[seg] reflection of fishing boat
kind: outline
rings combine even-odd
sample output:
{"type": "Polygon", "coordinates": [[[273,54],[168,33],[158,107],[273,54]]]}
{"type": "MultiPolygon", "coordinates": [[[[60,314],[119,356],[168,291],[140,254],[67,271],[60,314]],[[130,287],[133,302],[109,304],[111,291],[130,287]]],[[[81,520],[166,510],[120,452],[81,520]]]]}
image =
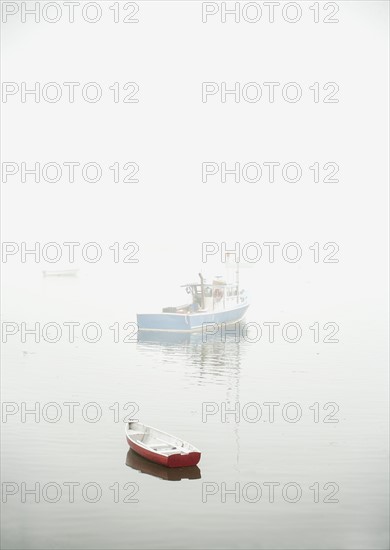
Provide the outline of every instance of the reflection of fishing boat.
{"type": "Polygon", "coordinates": [[[75,269],[70,269],[68,270],[56,270],[42,271],[44,277],[73,277],[77,276],[79,270],[75,269]]]}
{"type": "Polygon", "coordinates": [[[194,466],[199,462],[201,455],[200,451],[192,445],[176,437],[151,427],[142,424],[136,421],[132,421],[127,424],[126,429],[126,436],[129,446],[137,453],[151,461],[164,466],[171,467],[175,467],[194,466]]]}
{"type": "Polygon", "coordinates": [[[131,449],[129,449],[126,458],[126,465],[133,469],[145,474],[151,475],[163,479],[173,481],[179,481],[183,479],[201,479],[201,472],[198,466],[193,466],[181,468],[166,468],[166,467],[152,462],[140,456],[131,449]]]}
{"type": "Polygon", "coordinates": [[[137,334],[137,340],[138,344],[168,346],[188,345],[193,342],[195,338],[201,342],[202,340],[202,334],[199,332],[192,333],[186,332],[162,331],[139,331],[137,334]]]}
{"type": "Polygon", "coordinates": [[[231,333],[224,333],[222,327],[215,333],[209,335],[198,332],[141,331],[137,334],[137,344],[142,351],[162,354],[164,363],[174,364],[185,372],[185,376],[189,376],[192,383],[196,381],[200,384],[205,377],[226,377],[230,372],[235,371],[245,351],[245,342],[239,342],[237,336],[242,327],[238,322],[236,326],[230,327],[231,333]],[[188,365],[199,366],[198,377],[192,378],[191,374],[192,368],[186,369],[188,365]]]}
{"type": "Polygon", "coordinates": [[[220,277],[216,277],[210,284],[199,274],[200,282],[183,285],[192,299],[191,303],[180,306],[163,308],[162,313],[137,314],[138,330],[190,332],[201,330],[206,323],[223,324],[234,324],[243,318],[249,306],[245,291],[239,289],[238,268],[235,283],[229,283],[220,277]]]}

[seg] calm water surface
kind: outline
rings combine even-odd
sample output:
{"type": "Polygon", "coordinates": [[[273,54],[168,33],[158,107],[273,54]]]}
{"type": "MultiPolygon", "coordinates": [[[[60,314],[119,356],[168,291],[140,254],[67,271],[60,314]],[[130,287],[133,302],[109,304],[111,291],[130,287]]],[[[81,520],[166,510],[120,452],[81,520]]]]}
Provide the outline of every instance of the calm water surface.
{"type": "MultiPolygon", "coordinates": [[[[236,341],[232,334],[223,343],[218,335],[203,343],[200,335],[141,337],[129,344],[113,343],[113,332],[107,329],[115,318],[113,303],[97,304],[94,290],[85,299],[87,284],[81,280],[35,278],[36,300],[28,304],[28,319],[20,299],[8,306],[7,319],[69,320],[91,320],[94,307],[105,330],[101,341],[91,345],[78,336],[73,345],[62,339],[54,344],[10,339],[3,353],[3,399],[9,402],[45,405],[51,402],[60,404],[62,415],[56,424],[28,415],[24,424],[19,411],[3,422],[3,481],[17,483],[18,493],[9,497],[3,507],[3,548],[59,549],[158,548],[239,548],[290,549],[387,548],[387,469],[385,428],[384,424],[386,389],[378,390],[378,381],[384,379],[384,369],[374,330],[370,341],[360,342],[354,331],[345,333],[343,342],[337,345],[313,344],[309,330],[300,343],[236,341]],[[153,465],[129,452],[124,435],[124,417],[133,414],[140,420],[186,439],[203,450],[199,468],[174,473],[153,465]],[[280,413],[284,404],[296,402],[303,412],[298,422],[287,422],[280,413]],[[90,423],[80,414],[83,405],[97,402],[102,413],[99,421],[90,423]],[[240,411],[240,419],[230,414],[223,423],[220,412],[201,419],[205,404],[219,411],[223,408],[240,411]],[[21,485],[24,481],[29,490],[38,482],[39,503],[29,494],[22,503],[21,485]],[[74,414],[74,422],[69,422],[66,402],[80,403],[74,414]],[[272,423],[265,402],[278,402],[272,423]],[[340,410],[322,410],[323,404],[335,402],[340,410]],[[314,422],[313,403],[319,403],[319,422],[314,422]],[[277,483],[272,503],[269,494],[269,482],[277,483]],[[74,502],[70,502],[68,484],[74,481],[74,502]],[[282,488],[289,483],[297,484],[289,489],[285,500],[282,488]],[[331,412],[338,423],[322,421],[331,412]],[[336,489],[335,502],[323,502],[336,489]],[[319,483],[319,502],[315,502],[314,487],[319,483]],[[288,502],[294,499],[298,490],[302,492],[298,502],[288,502]],[[253,421],[260,405],[262,418],[253,421]],[[224,495],[224,488],[238,492],[224,495]],[[43,489],[48,482],[58,484],[43,489]]],[[[124,321],[135,320],[135,311],[128,312],[128,303],[118,307],[124,321]]],[[[250,321],[264,320],[255,302],[247,316],[250,321]]],[[[93,419],[97,410],[91,406],[86,413],[93,419]]],[[[44,411],[52,418],[56,413],[54,408],[44,411]]],[[[310,326],[312,316],[300,321],[310,326]]]]}

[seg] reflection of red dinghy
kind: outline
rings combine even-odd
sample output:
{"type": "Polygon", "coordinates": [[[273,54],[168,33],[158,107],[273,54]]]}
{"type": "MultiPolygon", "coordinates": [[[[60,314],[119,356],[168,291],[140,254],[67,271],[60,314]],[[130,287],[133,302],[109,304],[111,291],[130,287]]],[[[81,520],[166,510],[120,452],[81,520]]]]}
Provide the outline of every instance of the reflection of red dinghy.
{"type": "Polygon", "coordinates": [[[194,466],[199,462],[201,455],[200,451],[192,445],[176,437],[151,427],[147,426],[135,421],[128,423],[126,427],[126,436],[129,446],[138,454],[158,464],[169,467],[177,467],[194,466]]]}

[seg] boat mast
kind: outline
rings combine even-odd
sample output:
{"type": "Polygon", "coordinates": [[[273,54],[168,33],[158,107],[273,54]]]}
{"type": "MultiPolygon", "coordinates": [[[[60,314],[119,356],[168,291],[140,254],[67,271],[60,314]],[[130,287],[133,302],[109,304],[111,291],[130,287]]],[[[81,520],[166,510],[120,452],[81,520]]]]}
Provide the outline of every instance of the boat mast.
{"type": "Polygon", "coordinates": [[[236,276],[237,294],[237,303],[239,303],[239,262],[237,262],[236,272],[236,276]]]}
{"type": "MultiPolygon", "coordinates": [[[[236,300],[238,304],[239,302],[239,266],[240,266],[239,262],[236,262],[235,279],[235,283],[237,292],[237,296],[236,300]]],[[[225,260],[227,269],[227,273],[229,276],[229,268],[233,267],[230,262],[230,257],[233,253],[226,252],[225,256],[225,260]]],[[[232,279],[231,275],[230,277],[228,276],[227,280],[229,283],[232,279]]]]}
{"type": "Polygon", "coordinates": [[[199,275],[201,282],[201,309],[203,309],[205,308],[204,291],[204,279],[201,273],[197,274],[199,275]]]}

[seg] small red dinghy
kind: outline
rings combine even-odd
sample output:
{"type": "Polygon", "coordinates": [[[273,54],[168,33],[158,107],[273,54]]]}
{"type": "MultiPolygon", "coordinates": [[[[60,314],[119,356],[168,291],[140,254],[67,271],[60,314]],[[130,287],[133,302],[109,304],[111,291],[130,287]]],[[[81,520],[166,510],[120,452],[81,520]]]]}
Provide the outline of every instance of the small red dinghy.
{"type": "Polygon", "coordinates": [[[199,462],[201,455],[200,451],[192,445],[176,437],[151,427],[142,424],[137,421],[131,421],[126,426],[126,436],[129,446],[138,454],[158,464],[169,467],[177,467],[194,466],[199,462]]]}

